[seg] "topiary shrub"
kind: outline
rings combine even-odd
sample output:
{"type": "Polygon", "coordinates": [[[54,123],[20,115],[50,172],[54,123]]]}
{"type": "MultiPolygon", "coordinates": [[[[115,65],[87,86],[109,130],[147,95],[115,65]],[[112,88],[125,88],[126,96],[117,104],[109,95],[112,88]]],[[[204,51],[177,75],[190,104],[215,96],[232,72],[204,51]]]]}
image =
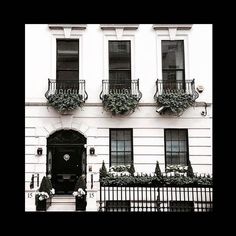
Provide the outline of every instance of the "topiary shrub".
{"type": "Polygon", "coordinates": [[[194,100],[193,95],[185,93],[183,90],[167,90],[162,94],[158,96],[156,100],[158,105],[158,106],[162,106],[166,109],[163,109],[161,114],[162,114],[167,111],[177,115],[181,115],[188,107],[193,106],[194,102],[194,100]]]}
{"type": "Polygon", "coordinates": [[[84,190],[86,189],[86,186],[85,175],[81,175],[78,179],[75,185],[74,191],[78,191],[79,187],[80,188],[84,190]]]}
{"type": "Polygon", "coordinates": [[[77,107],[81,107],[83,104],[84,103],[82,95],[77,94],[65,93],[58,93],[56,94],[52,94],[47,97],[48,101],[48,105],[50,105],[54,107],[57,111],[62,112],[75,110],[77,107]]]}
{"type": "Polygon", "coordinates": [[[155,175],[160,178],[162,175],[159,165],[159,163],[157,160],[155,170],[155,175]]]}
{"type": "Polygon", "coordinates": [[[109,174],[108,173],[103,159],[102,166],[99,171],[100,173],[100,179],[105,177],[109,174]]]}
{"type": "Polygon", "coordinates": [[[51,193],[51,191],[50,191],[52,188],[51,182],[45,175],[42,179],[39,190],[37,191],[41,192],[45,192],[48,193],[49,196],[51,193]]]}
{"type": "Polygon", "coordinates": [[[134,176],[135,170],[133,162],[130,166],[130,169],[129,167],[128,172],[132,175],[130,176],[134,176]]]}
{"type": "Polygon", "coordinates": [[[110,92],[110,93],[103,96],[103,106],[105,110],[111,112],[113,116],[114,115],[120,115],[129,114],[130,112],[134,112],[136,108],[138,105],[139,100],[137,96],[138,95],[134,95],[130,94],[128,90],[124,90],[122,93],[114,91],[115,92],[110,92]]]}
{"type": "Polygon", "coordinates": [[[187,175],[187,176],[193,178],[194,176],[193,170],[191,164],[191,163],[192,162],[188,161],[187,175]]]}

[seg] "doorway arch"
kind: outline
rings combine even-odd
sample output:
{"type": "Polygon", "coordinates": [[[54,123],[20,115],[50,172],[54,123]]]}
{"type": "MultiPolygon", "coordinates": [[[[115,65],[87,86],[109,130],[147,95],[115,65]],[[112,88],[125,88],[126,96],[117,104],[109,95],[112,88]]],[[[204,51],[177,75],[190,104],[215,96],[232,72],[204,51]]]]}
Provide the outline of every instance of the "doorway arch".
{"type": "Polygon", "coordinates": [[[51,175],[52,184],[56,194],[70,194],[74,191],[74,187],[77,180],[79,176],[86,173],[86,151],[85,144],[88,142],[84,135],[74,130],[59,130],[50,135],[47,139],[47,174],[51,175]]]}

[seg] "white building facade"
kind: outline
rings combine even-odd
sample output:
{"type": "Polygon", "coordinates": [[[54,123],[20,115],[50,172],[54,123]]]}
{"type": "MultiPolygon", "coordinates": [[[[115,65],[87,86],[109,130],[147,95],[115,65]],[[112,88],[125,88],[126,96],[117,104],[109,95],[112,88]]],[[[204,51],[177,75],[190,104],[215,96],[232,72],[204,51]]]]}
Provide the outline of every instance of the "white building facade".
{"type": "MultiPolygon", "coordinates": [[[[25,211],[36,211],[34,195],[39,186],[41,179],[48,174],[52,175],[53,183],[57,183],[60,174],[69,175],[75,177],[85,172],[87,183],[87,211],[97,211],[99,203],[99,170],[104,160],[107,169],[113,165],[134,164],[135,172],[153,174],[157,160],[163,173],[167,164],[186,164],[190,159],[194,173],[202,174],[212,174],[212,164],[213,160],[212,151],[212,24],[168,24],[26,24],[25,29],[25,211]],[[154,95],[160,93],[160,88],[166,80],[173,77],[183,85],[186,90],[188,86],[195,85],[197,98],[194,105],[185,110],[180,116],[160,114],[157,110],[157,106],[154,95]],[[104,109],[101,97],[106,91],[106,82],[115,89],[121,89],[115,85],[124,79],[120,86],[136,86],[134,89],[140,97],[138,107],[130,115],[113,115],[104,109]],[[79,83],[84,104],[81,108],[65,113],[61,113],[47,104],[46,92],[53,93],[53,88],[66,80],[79,83]],[[69,167],[62,167],[64,162],[68,163],[72,160],[69,167]],[[194,80],[193,84],[186,82],[194,80]]],[[[63,195],[63,188],[58,187],[58,193],[63,195]]]]}

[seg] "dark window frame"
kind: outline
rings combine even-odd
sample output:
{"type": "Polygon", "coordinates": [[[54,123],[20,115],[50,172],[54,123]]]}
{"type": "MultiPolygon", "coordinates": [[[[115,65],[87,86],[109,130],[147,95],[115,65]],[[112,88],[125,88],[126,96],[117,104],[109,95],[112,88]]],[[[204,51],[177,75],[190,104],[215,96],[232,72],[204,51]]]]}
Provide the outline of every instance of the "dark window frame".
{"type": "Polygon", "coordinates": [[[175,79],[175,81],[169,80],[171,81],[165,80],[164,79],[164,75],[163,77],[164,72],[172,72],[172,71],[176,72],[181,71],[183,75],[182,81],[182,90],[183,88],[185,92],[186,86],[185,82],[186,78],[185,71],[186,73],[185,66],[185,52],[184,48],[185,42],[182,38],[182,40],[161,40],[161,49],[162,67],[162,75],[163,87],[166,89],[170,88],[171,89],[176,89],[177,87],[177,83],[179,81],[175,79]],[[163,42],[175,42],[177,41],[182,41],[183,43],[183,69],[173,68],[163,68],[163,42]]]}
{"type": "Polygon", "coordinates": [[[166,143],[167,139],[166,138],[166,132],[169,131],[185,131],[186,133],[186,137],[185,135],[186,139],[186,163],[187,161],[186,165],[188,165],[189,159],[189,142],[188,129],[183,129],[173,128],[171,129],[164,129],[164,142],[165,158],[165,170],[167,167],[167,165],[172,165],[168,163],[167,162],[167,152],[166,143]]]}
{"type": "MultiPolygon", "coordinates": [[[[133,129],[131,128],[110,128],[109,131],[109,167],[113,166],[112,165],[111,156],[112,149],[111,151],[111,140],[112,142],[111,136],[111,132],[114,131],[128,131],[126,130],[130,131],[131,137],[131,152],[130,150],[131,154],[131,163],[133,163],[133,129]]],[[[118,158],[117,156],[116,158],[118,158]]]]}
{"type": "Polygon", "coordinates": [[[132,68],[131,47],[131,40],[108,40],[108,74],[110,89],[117,89],[115,88],[122,89],[126,89],[130,90],[131,88],[132,72],[132,68]],[[110,42],[129,42],[129,60],[130,68],[128,69],[110,69],[110,52],[109,48],[110,46],[110,42]],[[129,80],[123,82],[119,84],[119,83],[112,82],[111,78],[110,77],[110,72],[115,72],[117,71],[124,71],[129,72],[129,80]]]}
{"type": "Polygon", "coordinates": [[[75,81],[79,81],[80,77],[79,75],[80,71],[80,64],[79,66],[80,62],[80,43],[79,39],[65,39],[57,38],[56,41],[56,81],[58,82],[60,81],[58,76],[58,72],[61,71],[78,71],[78,80],[72,80],[75,81]],[[73,41],[78,43],[78,69],[64,69],[59,70],[58,67],[58,42],[60,41],[69,41],[73,42],[73,41]]]}

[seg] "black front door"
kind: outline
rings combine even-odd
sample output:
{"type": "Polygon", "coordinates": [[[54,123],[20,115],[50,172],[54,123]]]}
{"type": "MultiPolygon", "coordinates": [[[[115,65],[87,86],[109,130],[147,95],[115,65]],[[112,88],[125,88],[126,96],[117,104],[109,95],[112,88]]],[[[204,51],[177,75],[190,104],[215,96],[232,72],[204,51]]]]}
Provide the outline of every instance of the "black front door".
{"type": "Polygon", "coordinates": [[[77,180],[79,176],[86,173],[86,149],[83,144],[86,144],[86,139],[83,135],[76,131],[72,130],[61,130],[57,131],[48,137],[47,142],[47,174],[50,174],[52,178],[51,177],[52,184],[56,194],[72,194],[77,180]]]}
{"type": "Polygon", "coordinates": [[[76,146],[57,146],[59,147],[55,147],[52,164],[52,183],[55,189],[57,195],[58,194],[70,194],[73,192],[76,181],[78,178],[82,173],[82,156],[84,151],[84,147],[76,146]]]}

